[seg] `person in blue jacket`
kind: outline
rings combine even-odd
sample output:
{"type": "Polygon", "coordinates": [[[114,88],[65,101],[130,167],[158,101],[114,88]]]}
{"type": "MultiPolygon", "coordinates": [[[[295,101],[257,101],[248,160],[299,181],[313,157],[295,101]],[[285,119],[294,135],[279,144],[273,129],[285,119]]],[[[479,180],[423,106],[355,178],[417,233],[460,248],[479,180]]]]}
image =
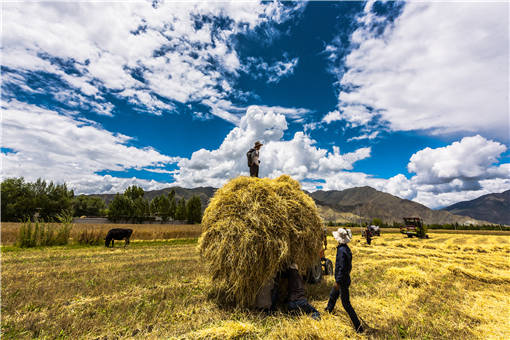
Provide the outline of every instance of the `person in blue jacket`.
{"type": "Polygon", "coordinates": [[[331,313],[335,306],[337,300],[340,295],[343,307],[348,314],[357,333],[362,333],[364,329],[359,319],[350,302],[349,293],[349,287],[351,282],[350,275],[352,267],[352,253],[347,244],[353,238],[350,229],[339,228],[338,230],[333,232],[333,236],[338,242],[335,267],[335,284],[330,293],[328,304],[325,310],[331,313]]]}

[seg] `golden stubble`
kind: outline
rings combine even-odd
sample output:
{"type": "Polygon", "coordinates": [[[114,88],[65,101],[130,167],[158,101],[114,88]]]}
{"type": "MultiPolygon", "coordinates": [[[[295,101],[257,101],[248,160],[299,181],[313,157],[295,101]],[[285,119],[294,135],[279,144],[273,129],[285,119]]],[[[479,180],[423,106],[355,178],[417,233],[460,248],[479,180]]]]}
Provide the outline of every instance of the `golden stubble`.
{"type": "MultiPolygon", "coordinates": [[[[293,317],[280,313],[267,316],[245,309],[219,307],[208,295],[212,284],[197,250],[196,239],[163,241],[135,241],[127,248],[84,247],[68,246],[18,250],[14,248],[2,248],[2,337],[6,339],[42,338],[95,339],[135,338],[144,339],[340,339],[348,338],[363,339],[368,336],[354,333],[349,319],[339,301],[333,314],[322,313],[322,321],[318,322],[306,316],[293,317]]],[[[370,246],[357,235],[350,244],[353,254],[351,302],[359,316],[377,330],[368,337],[378,339],[395,339],[403,337],[414,339],[510,339],[509,313],[510,263],[510,245],[508,236],[448,234],[431,234],[428,240],[409,239],[399,234],[385,234],[375,238],[370,246]]],[[[333,278],[329,276],[320,284],[307,286],[310,303],[321,312],[326,305],[333,278]]],[[[334,240],[330,237],[326,256],[333,260],[335,256],[334,240]]]]}

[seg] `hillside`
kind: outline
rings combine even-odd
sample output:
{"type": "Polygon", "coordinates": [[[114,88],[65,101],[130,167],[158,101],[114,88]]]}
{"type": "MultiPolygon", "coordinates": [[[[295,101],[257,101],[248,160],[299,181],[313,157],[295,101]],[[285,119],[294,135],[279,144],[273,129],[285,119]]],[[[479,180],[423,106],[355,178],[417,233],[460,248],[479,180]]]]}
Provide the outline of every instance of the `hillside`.
{"type": "MultiPolygon", "coordinates": [[[[433,210],[421,204],[411,201],[402,199],[366,186],[347,189],[342,191],[317,191],[309,194],[315,201],[323,218],[327,221],[334,221],[343,223],[365,221],[375,218],[379,218],[388,223],[396,222],[400,223],[403,217],[419,216],[428,224],[460,223],[477,223],[473,217],[455,215],[450,212],[442,210],[433,210]]],[[[146,192],[144,197],[150,200],[159,195],[166,194],[175,189],[176,199],[184,198],[187,200],[194,195],[200,196],[203,211],[208,204],[209,200],[217,189],[210,187],[201,187],[190,189],[178,187],[170,187],[164,189],[146,192]]],[[[96,194],[92,196],[102,197],[108,204],[113,198],[115,194],[96,194]]]]}
{"type": "Polygon", "coordinates": [[[510,190],[504,191],[506,192],[489,194],[485,195],[470,201],[465,201],[457,203],[443,209],[444,210],[457,215],[468,216],[477,219],[485,220],[493,223],[510,225],[510,190]]]}
{"type": "MultiPolygon", "coordinates": [[[[465,223],[477,223],[471,217],[459,216],[446,211],[437,210],[433,210],[419,203],[399,198],[390,194],[382,192],[367,186],[347,189],[342,191],[317,191],[309,194],[316,202],[318,206],[326,207],[339,214],[340,219],[339,222],[344,222],[341,217],[347,213],[351,213],[347,220],[354,218],[361,218],[366,221],[375,218],[379,218],[388,223],[395,222],[402,222],[402,217],[410,217],[417,216],[422,218],[426,224],[465,223]]],[[[327,212],[327,209],[321,207],[321,212],[327,212]]],[[[355,219],[350,222],[358,222],[355,219]]],[[[323,216],[328,220],[327,216],[323,216]]]]}

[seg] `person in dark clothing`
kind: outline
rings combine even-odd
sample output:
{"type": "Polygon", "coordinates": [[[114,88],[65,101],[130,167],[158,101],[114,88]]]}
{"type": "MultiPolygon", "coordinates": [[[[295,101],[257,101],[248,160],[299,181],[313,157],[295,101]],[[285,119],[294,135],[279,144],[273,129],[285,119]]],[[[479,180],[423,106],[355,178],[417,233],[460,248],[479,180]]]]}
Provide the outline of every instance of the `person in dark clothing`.
{"type": "Polygon", "coordinates": [[[305,293],[304,283],[302,277],[299,273],[297,264],[293,263],[286,272],[283,273],[283,277],[288,279],[288,308],[289,312],[294,313],[300,313],[311,314],[311,317],[316,320],[320,320],[320,313],[312,306],[308,302],[306,298],[305,293]]]}
{"type": "Polygon", "coordinates": [[[371,244],[372,236],[372,231],[370,227],[367,227],[366,230],[366,236],[367,244],[369,245],[371,244]]]}
{"type": "Polygon", "coordinates": [[[261,147],[263,144],[258,141],[256,141],[254,147],[249,150],[247,154],[248,161],[248,165],[250,169],[250,176],[253,177],[258,177],[260,161],[259,156],[259,151],[261,147]]]}
{"type": "Polygon", "coordinates": [[[350,275],[352,267],[352,253],[347,244],[352,239],[352,232],[348,229],[339,228],[337,231],[333,232],[333,236],[338,242],[335,269],[335,284],[330,293],[328,304],[325,310],[331,313],[335,306],[337,300],[340,295],[342,303],[345,310],[348,314],[357,333],[362,333],[364,329],[350,302],[349,293],[349,287],[351,282],[350,275]]]}
{"type": "Polygon", "coordinates": [[[269,315],[276,310],[276,302],[277,304],[279,286],[278,283],[279,277],[273,277],[261,287],[256,297],[255,304],[255,308],[269,315]]]}

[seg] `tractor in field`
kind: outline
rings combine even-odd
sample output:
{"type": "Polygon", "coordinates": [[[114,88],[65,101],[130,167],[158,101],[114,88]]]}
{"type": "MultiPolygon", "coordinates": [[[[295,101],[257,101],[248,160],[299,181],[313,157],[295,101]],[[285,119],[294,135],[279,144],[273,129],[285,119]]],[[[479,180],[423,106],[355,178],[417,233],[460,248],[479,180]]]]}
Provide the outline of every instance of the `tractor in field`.
{"type": "Polygon", "coordinates": [[[421,218],[415,217],[404,217],[404,226],[400,226],[400,232],[406,235],[410,238],[414,237],[421,238],[430,238],[427,234],[427,229],[423,222],[421,218]]]}
{"type": "Polygon", "coordinates": [[[376,225],[370,225],[363,229],[362,230],[362,237],[366,237],[368,232],[369,234],[370,232],[370,236],[380,236],[380,227],[376,225]]]}
{"type": "Polygon", "coordinates": [[[327,230],[326,227],[323,231],[323,244],[324,246],[320,252],[316,263],[310,268],[308,270],[305,278],[307,282],[314,284],[321,282],[324,275],[333,275],[334,271],[333,264],[331,260],[325,257],[325,251],[327,248],[327,230]]]}

